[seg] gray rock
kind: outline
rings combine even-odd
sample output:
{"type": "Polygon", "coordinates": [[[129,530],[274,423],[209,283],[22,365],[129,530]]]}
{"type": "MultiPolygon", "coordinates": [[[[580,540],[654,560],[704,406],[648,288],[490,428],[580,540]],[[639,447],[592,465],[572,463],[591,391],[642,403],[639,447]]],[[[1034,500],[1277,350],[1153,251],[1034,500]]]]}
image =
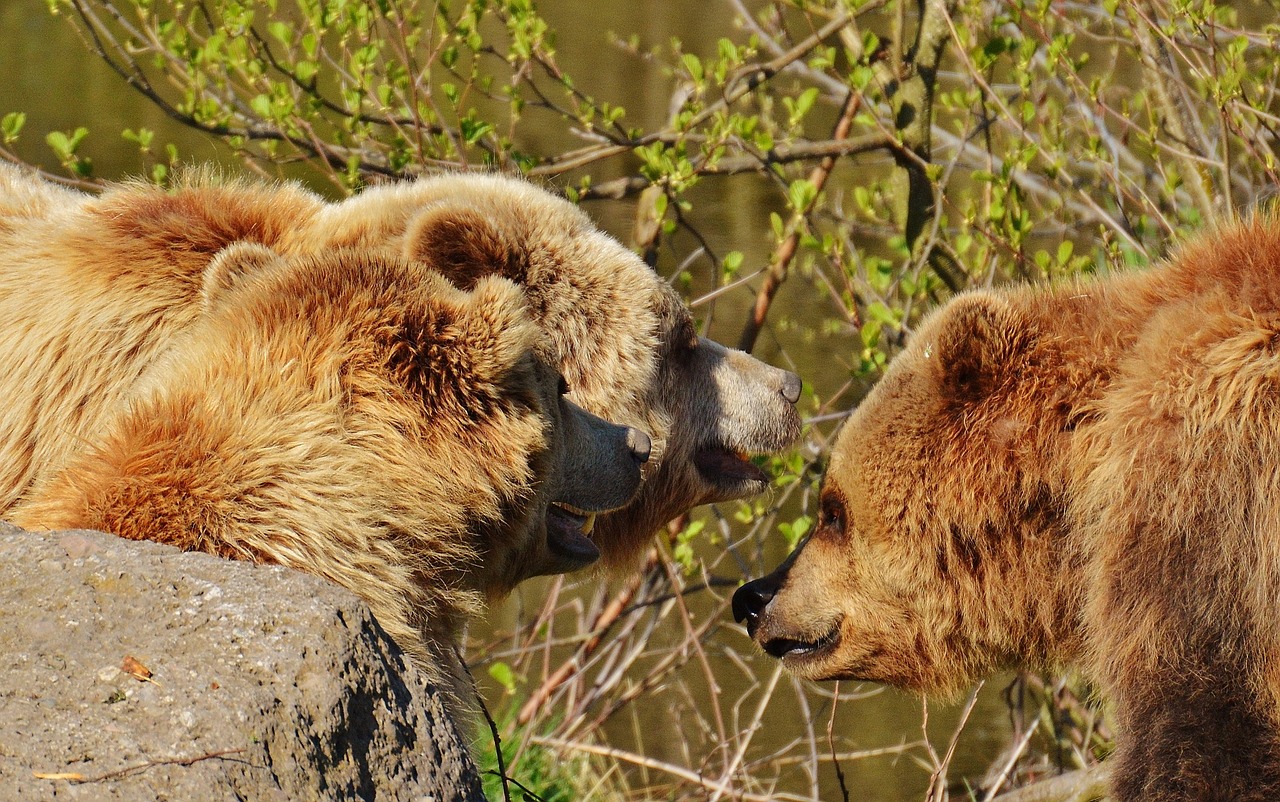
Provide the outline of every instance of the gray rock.
{"type": "Polygon", "coordinates": [[[442,709],[442,697],[425,684],[355,596],[314,577],[281,568],[249,565],[93,532],[28,533],[0,523],[0,800],[82,799],[87,800],[483,800],[478,776],[459,728],[442,709]],[[151,672],[151,680],[141,681],[120,669],[129,656],[151,672]],[[90,782],[39,778],[37,774],[76,773],[90,782]]]}

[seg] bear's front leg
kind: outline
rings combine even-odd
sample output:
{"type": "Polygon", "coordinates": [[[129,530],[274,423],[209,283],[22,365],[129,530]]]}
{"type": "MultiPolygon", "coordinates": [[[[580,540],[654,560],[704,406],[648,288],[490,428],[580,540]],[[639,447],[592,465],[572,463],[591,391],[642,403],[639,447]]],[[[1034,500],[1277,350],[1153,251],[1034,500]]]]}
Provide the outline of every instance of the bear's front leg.
{"type": "Polygon", "coordinates": [[[1118,712],[1118,749],[1112,760],[1112,789],[1116,799],[1125,802],[1260,802],[1280,799],[1280,739],[1276,734],[1275,714],[1237,669],[1220,659],[1210,659],[1162,682],[1150,677],[1134,677],[1126,687],[1111,690],[1118,712]]]}

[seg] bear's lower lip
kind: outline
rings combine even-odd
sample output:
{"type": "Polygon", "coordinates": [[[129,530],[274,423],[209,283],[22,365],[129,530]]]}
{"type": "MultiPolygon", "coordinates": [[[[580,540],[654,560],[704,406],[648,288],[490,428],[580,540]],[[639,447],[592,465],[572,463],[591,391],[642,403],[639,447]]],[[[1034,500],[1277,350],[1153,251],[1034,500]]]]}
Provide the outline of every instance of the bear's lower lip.
{"type": "Polygon", "coordinates": [[[754,486],[767,484],[770,478],[762,469],[750,462],[747,454],[722,447],[709,447],[696,452],[693,458],[694,464],[705,479],[712,484],[718,486],[727,486],[750,485],[754,487],[744,492],[756,492],[754,486]]]}
{"type": "Polygon", "coordinates": [[[594,562],[600,558],[600,550],[589,537],[595,521],[595,514],[586,512],[558,503],[553,503],[547,508],[546,519],[547,543],[552,552],[584,564],[594,562]]]}
{"type": "Polygon", "coordinates": [[[811,641],[781,638],[772,639],[762,645],[763,649],[772,656],[781,660],[811,658],[829,652],[835,648],[839,641],[840,628],[836,626],[820,638],[811,641]]]}

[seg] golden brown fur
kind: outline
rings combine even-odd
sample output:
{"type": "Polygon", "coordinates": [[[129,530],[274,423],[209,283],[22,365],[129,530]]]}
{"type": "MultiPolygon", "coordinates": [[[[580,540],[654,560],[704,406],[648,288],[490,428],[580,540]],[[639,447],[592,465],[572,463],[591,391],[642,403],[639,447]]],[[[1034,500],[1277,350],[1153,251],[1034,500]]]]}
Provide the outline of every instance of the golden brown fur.
{"type": "Polygon", "coordinates": [[[0,184],[7,199],[0,207],[0,316],[6,323],[4,382],[6,401],[0,408],[0,511],[9,508],[29,487],[39,471],[81,448],[148,364],[200,315],[199,299],[204,272],[215,252],[240,240],[287,247],[290,213],[303,211],[316,200],[284,188],[271,200],[242,192],[235,186],[179,191],[171,195],[124,185],[98,198],[57,188],[2,166],[0,184]]]}
{"type": "MultiPolygon", "coordinates": [[[[507,176],[456,174],[376,187],[334,205],[294,186],[215,180],[197,173],[172,192],[141,183],[114,187],[97,200],[0,168],[0,191],[8,191],[12,207],[55,210],[32,220],[8,244],[0,230],[0,246],[15,247],[14,262],[40,264],[49,254],[27,253],[33,241],[56,241],[57,256],[91,267],[124,264],[142,299],[163,294],[163,311],[148,318],[166,330],[181,329],[190,323],[191,311],[170,307],[171,300],[196,298],[199,271],[216,250],[238,241],[260,242],[283,254],[323,253],[339,247],[372,248],[428,264],[465,288],[487,274],[507,277],[526,289],[531,314],[550,340],[549,354],[569,382],[570,398],[595,414],[651,434],[653,453],[640,494],[621,510],[600,516],[593,536],[607,564],[629,567],[659,527],[697,505],[745,497],[764,491],[768,478],[745,458],[785,448],[799,434],[799,377],[697,336],[690,314],[676,293],[634,254],[596,228],[577,207],[527,182],[507,176]]],[[[0,450],[0,464],[38,464],[49,455],[12,455],[0,450]]],[[[0,419],[0,447],[11,442],[0,419]]],[[[31,477],[23,476],[0,487],[22,486],[31,477]]],[[[0,203],[0,229],[7,209],[0,203]]],[[[91,353],[99,344],[83,343],[91,353]]]]}
{"type": "Polygon", "coordinates": [[[0,381],[7,403],[0,410],[0,514],[28,528],[92,527],[236,558],[281,563],[330,578],[368,600],[380,622],[404,647],[431,662],[453,663],[452,636],[481,597],[501,594],[529,575],[576,569],[595,557],[581,549],[580,519],[563,513],[552,501],[583,511],[612,509],[627,502],[639,485],[643,435],[589,415],[562,397],[558,372],[542,356],[549,349],[519,286],[494,276],[463,292],[422,264],[378,250],[342,249],[286,259],[261,243],[286,250],[292,229],[274,220],[312,201],[287,189],[267,193],[231,186],[186,188],[169,195],[141,187],[122,187],[98,199],[67,192],[68,203],[13,203],[0,242],[0,308],[9,324],[0,352],[0,381]]]}
{"type": "Polygon", "coordinates": [[[649,432],[654,452],[640,494],[626,507],[600,517],[594,537],[609,565],[628,567],[647,546],[656,529],[697,505],[750,496],[765,490],[768,478],[745,459],[746,455],[774,452],[787,446],[800,432],[795,404],[800,392],[800,378],[697,335],[689,311],[671,287],[629,250],[597,229],[579,208],[523,180],[499,175],[454,174],[371,188],[346,201],[326,207],[313,221],[310,241],[316,248],[349,245],[386,248],[437,267],[455,282],[467,287],[483,275],[503,275],[525,288],[534,318],[549,336],[574,400],[596,414],[649,432]]]}
{"type": "Polygon", "coordinates": [[[813,536],[778,571],[739,590],[734,609],[762,646],[804,677],[876,680],[925,691],[953,691],[1001,667],[1078,664],[1099,680],[1116,707],[1120,729],[1113,790],[1120,800],[1265,800],[1280,796],[1280,401],[1280,217],[1261,216],[1204,233],[1158,268],[1060,288],[974,293],[957,298],[926,322],[841,432],[823,484],[821,521],[813,536]]]}
{"type": "MultiPolygon", "coordinates": [[[[421,297],[355,299],[356,292],[395,294],[406,286],[373,282],[369,272],[381,266],[341,253],[332,265],[303,263],[254,275],[252,293],[243,287],[184,333],[142,375],[125,403],[79,449],[66,467],[41,479],[9,516],[22,526],[47,528],[88,527],[233,558],[281,563],[320,574],[365,596],[388,632],[407,645],[424,624],[448,634],[480,599],[465,575],[477,564],[482,541],[465,536],[498,529],[503,507],[527,492],[546,446],[541,416],[516,412],[514,392],[529,394],[540,385],[528,354],[535,337],[514,287],[490,286],[468,299],[421,270],[421,297]],[[445,355],[451,364],[428,365],[431,374],[469,380],[448,394],[423,393],[401,374],[413,372],[402,327],[412,312],[433,314],[440,330],[467,315],[484,314],[486,326],[470,325],[503,336],[492,354],[496,377],[477,370],[465,352],[445,355]],[[462,406],[482,409],[485,427],[471,434],[452,427],[462,406]],[[468,448],[493,444],[500,435],[509,446],[476,469],[468,448]],[[370,286],[352,285],[346,270],[361,270],[370,286]],[[425,609],[435,611],[430,622],[416,620],[425,609]],[[351,314],[357,303],[365,319],[351,314]]],[[[518,536],[528,522],[516,521],[507,536],[518,536]]]]}

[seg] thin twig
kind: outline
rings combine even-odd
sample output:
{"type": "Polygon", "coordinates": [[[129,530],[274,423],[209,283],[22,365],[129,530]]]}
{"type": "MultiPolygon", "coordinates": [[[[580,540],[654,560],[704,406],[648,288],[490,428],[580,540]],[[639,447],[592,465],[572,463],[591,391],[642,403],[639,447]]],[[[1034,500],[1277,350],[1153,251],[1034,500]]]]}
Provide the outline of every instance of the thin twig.
{"type": "Polygon", "coordinates": [[[497,773],[501,781],[504,802],[511,802],[507,773],[501,743],[501,739],[496,722],[488,710],[487,706],[463,655],[460,648],[455,647],[455,651],[459,664],[471,682],[472,690],[478,706],[489,728],[493,741],[497,766],[497,773]]]}
{"type": "MultiPolygon", "coordinates": [[[[815,191],[804,207],[794,209],[786,228],[785,234],[773,258],[757,296],[753,309],[745,324],[737,346],[739,350],[751,353],[775,295],[787,277],[791,263],[798,250],[805,218],[812,210],[836,162],[835,155],[826,155],[811,171],[808,179],[815,191]]],[[[854,119],[861,105],[862,95],[851,90],[847,96],[831,137],[834,142],[847,139],[854,119]]]]}
{"type": "MultiPolygon", "coordinates": [[[[828,745],[831,753],[832,759],[838,782],[844,802],[848,802],[849,796],[844,774],[837,756],[834,740],[834,726],[839,705],[836,701],[831,706],[831,713],[828,720],[827,733],[828,745]]],[[[839,681],[836,680],[835,694],[838,700],[839,690],[839,681]]]]}
{"type": "MultiPolygon", "coordinates": [[[[717,788],[716,781],[710,780],[694,772],[674,764],[624,750],[615,748],[549,737],[535,737],[533,742],[552,747],[597,755],[616,760],[621,760],[651,769],[659,770],[686,781],[708,789],[717,788]]],[[[764,796],[741,791],[735,791],[735,798],[747,802],[776,802],[776,796],[764,796]]]]}
{"type": "Polygon", "coordinates": [[[587,659],[600,644],[612,626],[629,609],[629,604],[642,585],[647,571],[641,571],[636,573],[624,588],[613,598],[592,623],[590,630],[591,634],[568,659],[533,692],[521,708],[517,717],[517,723],[523,726],[532,720],[538,710],[562,684],[581,670],[587,659]]]}
{"type": "Polygon", "coordinates": [[[246,752],[246,748],[239,748],[206,753],[191,757],[153,760],[98,775],[87,777],[75,772],[32,772],[37,779],[59,779],[78,784],[94,783],[123,777],[155,767],[168,765],[189,766],[205,760],[225,758],[230,755],[240,754],[246,752]]]}
{"type": "Polygon", "coordinates": [[[739,743],[738,748],[733,757],[726,765],[714,793],[711,797],[711,802],[716,802],[728,788],[730,780],[740,765],[751,742],[751,737],[759,728],[766,709],[778,682],[784,671],[781,662],[775,665],[774,670],[757,706],[751,722],[747,729],[739,734],[739,743]]]}
{"type": "Polygon", "coordinates": [[[1038,726],[1034,724],[1028,727],[1016,746],[1007,759],[983,798],[983,802],[990,802],[997,794],[1028,745],[1030,740],[1038,730],[1038,726]]]}
{"type": "MultiPolygon", "coordinates": [[[[977,701],[979,693],[983,686],[983,682],[979,682],[970,693],[959,720],[954,729],[943,758],[938,760],[936,753],[930,745],[928,750],[934,762],[934,770],[930,779],[930,788],[928,798],[931,802],[935,800],[941,801],[947,799],[946,780],[947,771],[954,756],[960,735],[967,723],[977,701]]],[[[925,703],[925,713],[922,717],[922,729],[927,728],[927,703],[925,703]]]]}

